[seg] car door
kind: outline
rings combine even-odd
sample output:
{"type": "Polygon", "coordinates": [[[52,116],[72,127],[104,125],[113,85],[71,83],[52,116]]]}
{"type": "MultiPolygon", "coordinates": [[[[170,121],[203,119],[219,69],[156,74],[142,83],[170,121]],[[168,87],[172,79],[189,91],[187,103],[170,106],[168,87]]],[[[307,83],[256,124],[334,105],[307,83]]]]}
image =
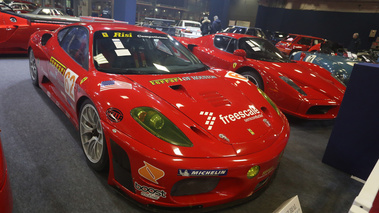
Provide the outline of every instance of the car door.
{"type": "Polygon", "coordinates": [[[231,37],[226,36],[216,35],[214,38],[213,44],[215,48],[214,49],[214,53],[210,55],[213,57],[209,60],[208,64],[211,66],[218,67],[231,70],[233,69],[233,63],[237,60],[233,53],[237,46],[237,40],[231,37]]]}
{"type": "Polygon", "coordinates": [[[51,69],[50,73],[54,73],[54,77],[50,79],[53,83],[56,89],[56,94],[69,112],[75,114],[75,107],[77,88],[77,81],[82,78],[87,74],[89,61],[88,57],[89,53],[89,33],[86,27],[78,26],[74,26],[72,27],[65,28],[58,33],[57,41],[58,45],[48,47],[48,55],[50,55],[50,65],[49,69],[51,69]]]}
{"type": "Polygon", "coordinates": [[[293,49],[296,50],[294,49],[301,51],[305,51],[309,49],[311,47],[312,43],[312,38],[306,37],[301,37],[294,46],[293,49]]]}
{"type": "MultiPolygon", "coordinates": [[[[20,29],[24,29],[25,27],[29,26],[28,20],[25,18],[16,15],[11,13],[4,12],[0,12],[0,39],[0,43],[3,43],[11,39],[13,35],[17,35],[17,31],[20,29]]],[[[11,48],[18,45],[17,43],[12,42],[5,44],[1,45],[2,48],[11,48]]]]}

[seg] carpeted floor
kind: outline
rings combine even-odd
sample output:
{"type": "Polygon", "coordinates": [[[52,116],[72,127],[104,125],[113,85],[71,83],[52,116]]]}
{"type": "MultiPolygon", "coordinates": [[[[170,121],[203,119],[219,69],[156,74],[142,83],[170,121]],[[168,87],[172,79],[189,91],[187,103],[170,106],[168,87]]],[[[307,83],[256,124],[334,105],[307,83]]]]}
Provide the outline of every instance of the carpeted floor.
{"type": "MultiPolygon", "coordinates": [[[[1,137],[8,166],[8,171],[14,198],[14,213],[76,212],[81,213],[94,212],[147,212],[128,200],[107,184],[107,174],[100,174],[94,171],[87,165],[81,147],[78,133],[67,117],[41,90],[33,87],[30,79],[27,56],[0,56],[0,121],[1,137]]],[[[269,213],[274,211],[280,204],[298,194],[303,213],[338,213],[347,212],[364,184],[351,179],[349,175],[321,162],[334,122],[330,121],[307,121],[289,117],[291,128],[291,136],[276,177],[268,189],[257,199],[241,205],[218,211],[226,213],[238,212],[261,213],[269,213]]]]}

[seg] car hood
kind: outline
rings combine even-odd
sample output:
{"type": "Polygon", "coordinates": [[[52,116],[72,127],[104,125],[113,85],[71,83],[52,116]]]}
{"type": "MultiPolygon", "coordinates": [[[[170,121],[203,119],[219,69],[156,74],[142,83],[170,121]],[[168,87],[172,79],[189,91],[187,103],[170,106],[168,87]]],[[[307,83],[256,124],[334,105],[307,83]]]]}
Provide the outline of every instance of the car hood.
{"type": "Polygon", "coordinates": [[[321,68],[309,63],[304,62],[284,63],[280,63],[262,62],[265,66],[275,70],[281,75],[287,77],[293,81],[307,94],[306,98],[310,100],[322,100],[326,99],[334,101],[341,102],[345,91],[342,84],[338,82],[325,70],[319,70],[323,68],[321,68]]]}
{"type": "MultiPolygon", "coordinates": [[[[158,96],[173,107],[189,118],[207,134],[211,134],[214,140],[232,145],[236,153],[242,155],[257,152],[266,148],[276,141],[280,134],[288,123],[283,117],[278,115],[272,116],[276,112],[263,96],[260,94],[254,85],[248,85],[249,90],[244,90],[232,84],[228,79],[221,75],[209,71],[199,72],[200,73],[182,74],[158,75],[147,78],[143,75],[128,76],[129,79],[136,82],[143,87],[158,96]]],[[[171,112],[161,112],[172,121],[180,122],[178,118],[170,117],[171,112]]],[[[249,84],[247,81],[242,84],[249,84]]]]}

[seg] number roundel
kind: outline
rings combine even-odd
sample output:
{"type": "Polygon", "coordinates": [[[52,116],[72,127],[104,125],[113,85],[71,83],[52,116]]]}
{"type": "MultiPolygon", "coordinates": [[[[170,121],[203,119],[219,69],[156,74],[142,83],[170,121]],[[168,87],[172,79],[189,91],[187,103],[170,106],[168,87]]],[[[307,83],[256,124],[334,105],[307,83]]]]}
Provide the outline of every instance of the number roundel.
{"type": "Polygon", "coordinates": [[[65,73],[64,76],[64,83],[65,91],[69,96],[72,100],[75,100],[75,95],[74,91],[75,83],[78,77],[78,75],[68,68],[65,73]]]}

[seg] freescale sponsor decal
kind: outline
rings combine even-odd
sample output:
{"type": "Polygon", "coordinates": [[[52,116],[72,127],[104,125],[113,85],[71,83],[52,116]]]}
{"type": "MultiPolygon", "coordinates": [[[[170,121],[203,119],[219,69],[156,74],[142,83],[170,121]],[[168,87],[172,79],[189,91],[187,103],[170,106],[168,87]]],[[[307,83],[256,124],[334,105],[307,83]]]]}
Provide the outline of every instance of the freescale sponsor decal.
{"type": "Polygon", "coordinates": [[[242,110],[228,114],[224,115],[223,114],[215,115],[214,112],[200,111],[199,115],[203,116],[207,116],[207,118],[204,124],[208,127],[207,130],[212,130],[213,127],[217,120],[217,118],[221,120],[224,124],[228,124],[242,119],[246,122],[248,122],[263,117],[263,114],[253,105],[249,105],[247,109],[242,110]]]}

